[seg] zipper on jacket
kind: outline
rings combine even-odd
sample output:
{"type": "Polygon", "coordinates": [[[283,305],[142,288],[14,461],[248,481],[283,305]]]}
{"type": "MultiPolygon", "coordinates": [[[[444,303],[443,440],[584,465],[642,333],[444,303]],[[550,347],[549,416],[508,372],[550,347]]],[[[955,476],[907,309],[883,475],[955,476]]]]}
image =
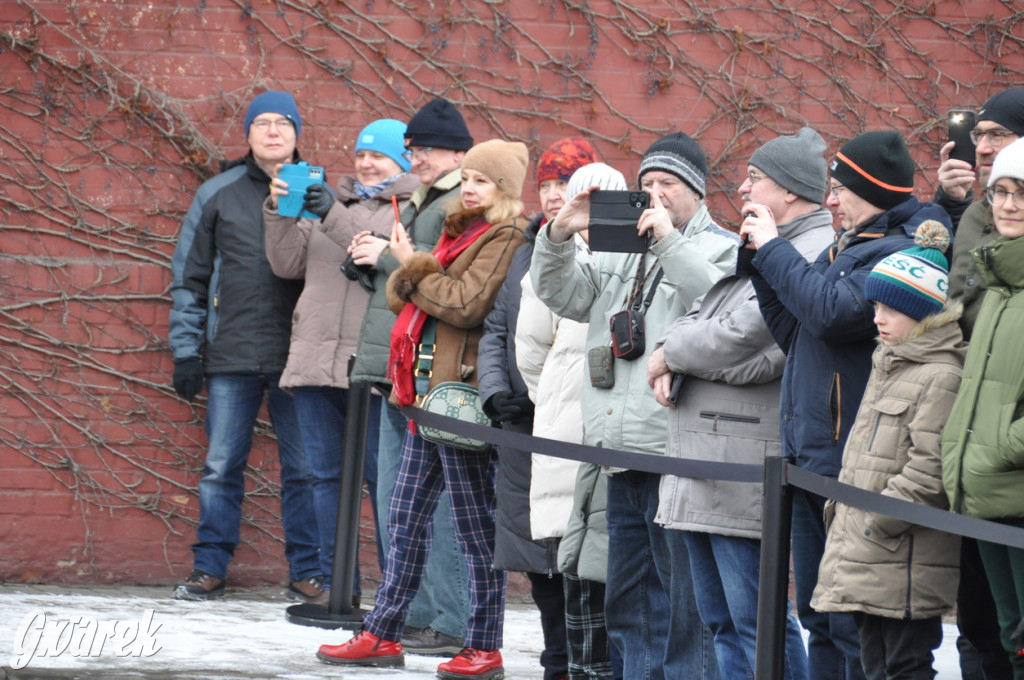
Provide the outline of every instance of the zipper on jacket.
{"type": "Polygon", "coordinates": [[[700,418],[709,419],[713,420],[712,430],[717,431],[719,421],[732,422],[746,424],[759,424],[761,421],[760,417],[754,416],[744,416],[736,414],[721,413],[706,411],[702,411],[698,414],[700,418]]]}
{"type": "Polygon", "coordinates": [[[874,442],[876,439],[878,431],[879,430],[883,414],[879,413],[876,418],[874,428],[867,449],[868,453],[872,451],[874,447],[874,442]]]}
{"type": "Polygon", "coordinates": [[[909,543],[909,549],[907,579],[907,591],[904,620],[910,620],[911,616],[912,578],[913,559],[914,547],[914,537],[913,533],[908,533],[909,543]]]}
{"type": "Polygon", "coordinates": [[[832,410],[834,426],[833,435],[833,441],[839,441],[841,433],[841,376],[837,371],[833,376],[832,389],[830,397],[830,409],[832,410]]]}

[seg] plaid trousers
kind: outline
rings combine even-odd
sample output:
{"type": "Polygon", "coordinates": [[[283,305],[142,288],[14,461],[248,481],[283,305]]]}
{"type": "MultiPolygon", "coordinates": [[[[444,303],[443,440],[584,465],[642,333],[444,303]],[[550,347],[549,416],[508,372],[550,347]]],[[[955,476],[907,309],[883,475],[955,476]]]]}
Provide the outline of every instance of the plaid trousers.
{"type": "Polygon", "coordinates": [[[493,449],[480,453],[430,443],[407,430],[403,442],[400,466],[388,512],[388,529],[392,536],[374,609],[364,619],[365,629],[384,640],[400,641],[409,604],[419,589],[431,543],[431,520],[442,489],[448,488],[456,535],[468,568],[469,594],[469,618],[467,622],[465,645],[471,648],[487,650],[500,649],[502,645],[505,599],[506,571],[492,569],[495,531],[495,478],[497,459],[493,449]]]}

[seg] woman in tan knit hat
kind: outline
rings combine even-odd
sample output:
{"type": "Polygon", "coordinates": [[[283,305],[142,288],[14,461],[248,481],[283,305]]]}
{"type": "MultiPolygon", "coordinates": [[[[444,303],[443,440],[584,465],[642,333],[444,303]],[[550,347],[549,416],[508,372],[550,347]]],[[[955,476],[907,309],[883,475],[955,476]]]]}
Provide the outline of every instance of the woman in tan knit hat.
{"type": "MultiPolygon", "coordinates": [[[[442,237],[432,253],[411,252],[387,281],[388,302],[399,315],[392,335],[390,369],[393,388],[391,399],[401,406],[411,405],[439,382],[454,381],[477,385],[477,352],[484,319],[494,303],[516,249],[523,243],[526,223],[520,196],[528,165],[527,149],[522,143],[492,140],[476,145],[466,153],[461,166],[461,205],[447,219],[442,237]],[[434,338],[428,381],[414,381],[414,372],[427,357],[417,353],[432,325],[434,338]]],[[[360,666],[404,666],[401,638],[406,609],[416,592],[429,548],[429,525],[441,488],[448,487],[457,537],[463,550],[469,574],[470,610],[466,633],[465,649],[438,667],[439,678],[500,678],[504,676],[501,654],[506,572],[492,569],[494,534],[494,450],[479,452],[428,442],[411,428],[404,437],[401,464],[387,518],[393,534],[375,607],[364,619],[364,630],[343,645],[319,647],[318,657],[328,664],[360,666]]],[[[403,249],[401,229],[397,226],[392,248],[403,249]]]]}

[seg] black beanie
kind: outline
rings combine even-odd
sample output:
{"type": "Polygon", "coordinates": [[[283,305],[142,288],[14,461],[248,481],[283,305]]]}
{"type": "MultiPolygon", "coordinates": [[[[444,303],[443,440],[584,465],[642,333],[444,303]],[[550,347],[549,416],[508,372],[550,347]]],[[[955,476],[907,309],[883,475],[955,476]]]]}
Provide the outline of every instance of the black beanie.
{"type": "Polygon", "coordinates": [[[680,178],[703,198],[706,192],[707,165],[704,154],[699,145],[690,137],[681,131],[664,136],[653,144],[644,152],[637,178],[638,185],[641,185],[643,175],[648,171],[657,170],[670,173],[680,178]]]}
{"type": "Polygon", "coordinates": [[[405,146],[433,147],[458,151],[466,151],[474,145],[462,116],[448,100],[439,97],[424,105],[409,121],[405,134],[405,146]]]}
{"type": "Polygon", "coordinates": [[[1024,87],[1016,87],[998,93],[987,100],[978,115],[978,120],[995,122],[1019,136],[1024,136],[1024,87]]]}
{"type": "Polygon", "coordinates": [[[901,135],[895,131],[876,131],[862,134],[845,144],[836,155],[831,167],[831,177],[871,205],[888,210],[912,197],[914,178],[914,164],[907,147],[901,135]]]}

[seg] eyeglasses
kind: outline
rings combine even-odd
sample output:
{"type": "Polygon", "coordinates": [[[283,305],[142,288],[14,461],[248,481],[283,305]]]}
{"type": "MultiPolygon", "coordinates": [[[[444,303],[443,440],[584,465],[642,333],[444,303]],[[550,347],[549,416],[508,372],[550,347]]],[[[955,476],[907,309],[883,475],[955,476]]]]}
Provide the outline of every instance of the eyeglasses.
{"type": "Polygon", "coordinates": [[[426,160],[428,153],[433,150],[433,147],[423,147],[415,149],[408,149],[401,154],[405,159],[410,161],[414,160],[426,160]]]}
{"type": "Polygon", "coordinates": [[[976,128],[970,131],[970,139],[976,145],[980,144],[983,138],[987,138],[990,145],[995,148],[1000,148],[1018,137],[1017,134],[1005,129],[999,128],[995,128],[987,130],[981,130],[976,128]]]}
{"type": "Polygon", "coordinates": [[[844,185],[836,183],[829,187],[829,191],[834,198],[839,199],[842,191],[848,190],[844,185]]]}
{"type": "Polygon", "coordinates": [[[752,184],[756,184],[758,182],[767,178],[767,175],[757,173],[753,171],[748,171],[747,176],[748,181],[752,184]]]}
{"type": "Polygon", "coordinates": [[[998,207],[1004,204],[1007,197],[1012,198],[1013,205],[1018,209],[1024,209],[1024,189],[1016,191],[1007,191],[1000,187],[989,187],[986,191],[986,197],[989,203],[994,207],[998,207]]]}
{"type": "Polygon", "coordinates": [[[251,123],[251,127],[263,132],[268,131],[272,125],[279,131],[290,131],[295,129],[295,125],[292,120],[285,118],[275,120],[265,119],[259,119],[255,120],[251,123]]]}

